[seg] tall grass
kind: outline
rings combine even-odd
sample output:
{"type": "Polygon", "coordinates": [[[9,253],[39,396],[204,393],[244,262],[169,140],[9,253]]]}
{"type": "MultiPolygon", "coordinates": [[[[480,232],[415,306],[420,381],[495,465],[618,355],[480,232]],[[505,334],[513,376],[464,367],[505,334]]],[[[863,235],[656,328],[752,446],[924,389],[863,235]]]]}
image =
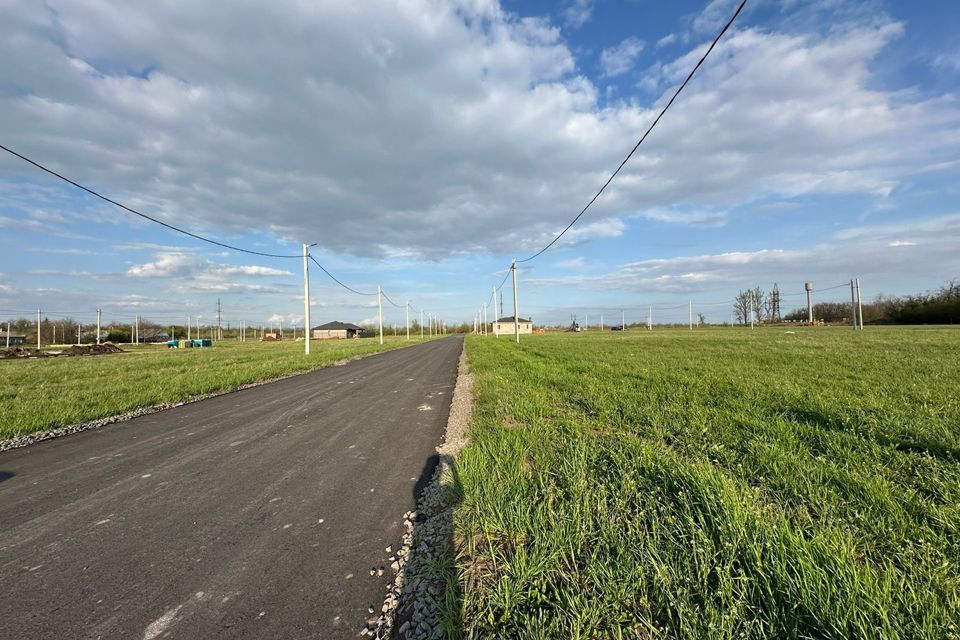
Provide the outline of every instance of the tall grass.
{"type": "Polygon", "coordinates": [[[470,337],[467,350],[476,379],[473,442],[457,460],[455,494],[460,599],[448,598],[446,624],[471,638],[960,638],[960,331],[880,328],[862,332],[823,328],[786,333],[781,329],[630,332],[533,336],[518,347],[509,340],[470,337]]]}
{"type": "Polygon", "coordinates": [[[241,385],[320,367],[342,359],[413,344],[402,338],[386,337],[382,347],[375,339],[312,342],[310,357],[303,354],[303,342],[222,342],[211,348],[168,350],[165,345],[125,346],[126,353],[109,355],[0,361],[0,438],[63,426],[157,404],[182,401],[196,395],[233,389],[241,385]]]}

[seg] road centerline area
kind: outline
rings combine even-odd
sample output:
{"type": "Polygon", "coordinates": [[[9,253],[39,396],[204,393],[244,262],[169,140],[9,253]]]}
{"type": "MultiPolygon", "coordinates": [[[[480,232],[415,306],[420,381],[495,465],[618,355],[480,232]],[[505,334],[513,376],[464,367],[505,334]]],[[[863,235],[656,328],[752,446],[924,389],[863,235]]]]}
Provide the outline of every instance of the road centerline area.
{"type": "Polygon", "coordinates": [[[0,604],[4,633],[17,638],[162,638],[354,637],[379,607],[392,576],[385,548],[401,539],[403,514],[415,505],[414,492],[443,436],[463,341],[458,336],[375,355],[341,366],[328,368],[0,454],[0,577],[8,595],[0,604]]]}

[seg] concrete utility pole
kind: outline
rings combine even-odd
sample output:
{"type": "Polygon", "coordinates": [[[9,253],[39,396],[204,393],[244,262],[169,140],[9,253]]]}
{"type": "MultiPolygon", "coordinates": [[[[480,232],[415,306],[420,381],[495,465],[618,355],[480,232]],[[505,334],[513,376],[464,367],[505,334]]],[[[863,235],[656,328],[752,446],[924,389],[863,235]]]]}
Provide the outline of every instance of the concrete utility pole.
{"type": "Polygon", "coordinates": [[[41,311],[39,308],[37,311],[37,349],[39,350],[41,347],[41,311]]]}
{"type": "Polygon", "coordinates": [[[692,301],[689,301],[688,306],[688,317],[689,327],[692,332],[693,327],[692,320],[692,301]]]}
{"type": "Polygon", "coordinates": [[[585,319],[583,329],[586,330],[588,329],[589,325],[588,319],[588,315],[589,314],[585,313],[585,319]]]}
{"type": "Polygon", "coordinates": [[[601,312],[600,316],[599,329],[602,333],[604,325],[603,324],[603,315],[601,312]]]}
{"type": "Polygon", "coordinates": [[[857,330],[858,326],[857,315],[857,304],[855,287],[855,283],[853,279],[850,280],[851,304],[852,326],[853,330],[857,330]]]}
{"type": "Polygon", "coordinates": [[[101,310],[98,308],[96,311],[96,344],[99,345],[101,341],[101,310]]]}
{"type": "Polygon", "coordinates": [[[7,321],[6,326],[6,347],[9,348],[10,344],[10,323],[11,322],[7,321]]]}
{"type": "Polygon", "coordinates": [[[57,344],[56,335],[56,327],[55,323],[53,324],[52,325],[53,335],[52,344],[57,344]]]}
{"type": "Polygon", "coordinates": [[[652,306],[648,306],[648,317],[647,326],[648,330],[652,331],[652,306]]]}
{"type": "Polygon", "coordinates": [[[754,311],[755,307],[753,293],[751,290],[748,294],[748,300],[750,308],[750,324],[751,330],[754,329],[754,311]]]}
{"type": "Polygon", "coordinates": [[[623,310],[621,310],[621,330],[624,331],[626,330],[625,321],[625,315],[623,310]]]}
{"type": "Polygon", "coordinates": [[[862,304],[860,285],[860,281],[858,277],[855,280],[856,295],[858,311],[857,315],[859,319],[859,327],[862,331],[864,327],[863,323],[862,304]]]}
{"type": "Polygon", "coordinates": [[[519,322],[518,299],[517,280],[516,259],[513,259],[511,268],[512,272],[513,293],[514,303],[513,307],[514,315],[514,330],[516,343],[520,343],[519,322]]]}
{"type": "Polygon", "coordinates": [[[408,300],[405,305],[406,339],[408,342],[410,339],[410,329],[409,316],[410,304],[408,300]]]}
{"type": "Polygon", "coordinates": [[[502,313],[502,308],[498,312],[497,305],[496,287],[493,287],[492,291],[493,309],[494,316],[493,321],[493,331],[495,338],[499,338],[499,320],[502,313]]]}
{"type": "Polygon", "coordinates": [[[808,324],[813,326],[813,296],[814,286],[812,281],[805,281],[805,289],[807,297],[808,317],[808,324]]]}
{"type": "Polygon", "coordinates": [[[384,343],[383,338],[383,330],[382,307],[382,291],[380,285],[378,285],[377,297],[378,299],[378,315],[379,337],[379,342],[381,345],[384,343]]]}
{"type": "Polygon", "coordinates": [[[304,335],[305,349],[305,356],[310,354],[311,331],[310,326],[311,322],[310,317],[310,298],[309,275],[309,248],[317,243],[311,244],[303,243],[304,286],[304,313],[305,331],[304,335]]]}
{"type": "Polygon", "coordinates": [[[221,300],[218,297],[217,304],[217,320],[216,335],[215,340],[222,340],[222,330],[221,326],[222,314],[221,300]]]}
{"type": "Polygon", "coordinates": [[[487,306],[486,301],[483,305],[483,335],[487,335],[487,306]]]}
{"type": "MultiPolygon", "coordinates": [[[[77,345],[79,346],[81,343],[81,326],[82,325],[78,324],[77,337],[77,345]]],[[[8,326],[8,334],[9,332],[9,324],[8,326]]]]}

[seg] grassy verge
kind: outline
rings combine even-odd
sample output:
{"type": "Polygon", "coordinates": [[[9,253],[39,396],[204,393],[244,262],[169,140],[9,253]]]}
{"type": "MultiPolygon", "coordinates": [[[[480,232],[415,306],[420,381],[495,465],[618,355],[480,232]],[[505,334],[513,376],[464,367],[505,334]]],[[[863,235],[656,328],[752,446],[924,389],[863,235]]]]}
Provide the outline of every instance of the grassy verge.
{"type": "Polygon", "coordinates": [[[0,361],[0,439],[19,434],[50,429],[162,403],[182,401],[194,395],[230,390],[242,385],[320,367],[343,359],[414,344],[402,338],[386,337],[383,347],[374,339],[311,342],[311,356],[304,356],[302,342],[265,343],[218,343],[214,348],[169,350],[163,345],[122,346],[127,352],[122,354],[79,357],[0,361]]]}
{"type": "Polygon", "coordinates": [[[630,332],[532,336],[518,348],[511,340],[470,337],[467,350],[476,379],[473,442],[457,459],[454,494],[459,598],[446,598],[446,624],[470,637],[537,638],[943,638],[960,636],[960,330],[876,328],[862,332],[825,328],[786,333],[781,329],[630,332]]]}

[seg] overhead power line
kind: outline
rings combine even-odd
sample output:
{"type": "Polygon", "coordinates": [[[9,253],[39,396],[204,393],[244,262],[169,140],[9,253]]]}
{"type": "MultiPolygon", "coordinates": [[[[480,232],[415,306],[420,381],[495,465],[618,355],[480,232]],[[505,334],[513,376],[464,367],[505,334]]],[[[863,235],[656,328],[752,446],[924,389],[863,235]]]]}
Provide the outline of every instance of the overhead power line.
{"type": "Polygon", "coordinates": [[[384,299],[385,299],[392,305],[397,308],[404,308],[404,305],[399,305],[394,302],[388,297],[386,293],[381,290],[381,293],[384,299]]]}
{"type": "Polygon", "coordinates": [[[727,32],[746,4],[747,0],[742,0],[732,16],[714,39],[706,51],[645,132],[616,169],[586,205],[560,233],[544,247],[529,257],[516,261],[519,263],[531,261],[546,251],[558,241],[584,214],[594,203],[619,173],[658,123],[713,50],[723,35],[727,32]]]}
{"type": "Polygon", "coordinates": [[[172,230],[195,239],[235,251],[258,256],[277,258],[303,258],[302,254],[294,254],[286,255],[255,251],[231,245],[199,235],[165,222],[127,206],[77,182],[1,144],[0,149],[69,184],[128,212],[172,230]]]}
{"type": "Polygon", "coordinates": [[[361,292],[345,284],[338,279],[324,267],[309,253],[309,258],[329,277],[340,286],[347,290],[359,295],[366,296],[373,296],[377,295],[376,292],[370,293],[361,292]]]}

